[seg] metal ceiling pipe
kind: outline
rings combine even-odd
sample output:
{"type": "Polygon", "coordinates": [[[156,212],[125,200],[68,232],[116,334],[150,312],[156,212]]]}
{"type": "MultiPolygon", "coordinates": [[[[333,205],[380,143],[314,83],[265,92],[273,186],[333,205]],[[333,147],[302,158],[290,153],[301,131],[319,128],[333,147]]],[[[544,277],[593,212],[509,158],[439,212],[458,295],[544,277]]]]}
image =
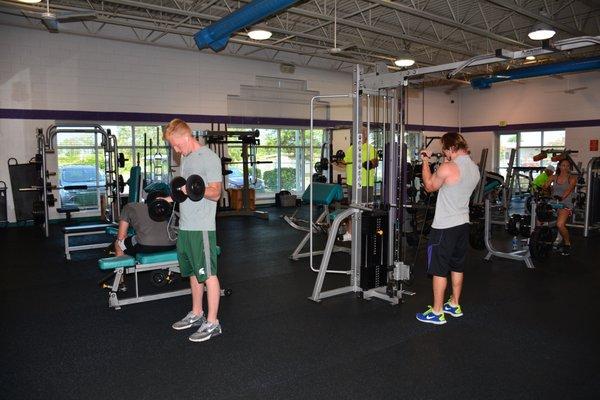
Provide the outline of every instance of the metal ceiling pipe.
{"type": "Polygon", "coordinates": [[[578,72],[600,69],[600,57],[590,58],[536,66],[532,67],[503,71],[492,75],[474,78],[470,81],[473,89],[489,89],[493,83],[535,77],[551,75],[563,73],[578,72]]]}
{"type": "Polygon", "coordinates": [[[225,48],[232,34],[246,27],[254,24],[296,3],[299,0],[255,0],[201,30],[194,35],[194,39],[199,49],[209,47],[215,51],[220,51],[225,48]]]}

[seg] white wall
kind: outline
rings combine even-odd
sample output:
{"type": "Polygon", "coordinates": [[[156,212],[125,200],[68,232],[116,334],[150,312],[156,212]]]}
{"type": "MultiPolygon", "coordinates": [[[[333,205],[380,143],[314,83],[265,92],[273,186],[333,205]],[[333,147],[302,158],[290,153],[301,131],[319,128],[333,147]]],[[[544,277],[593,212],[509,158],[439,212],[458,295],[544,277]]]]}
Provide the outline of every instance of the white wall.
{"type": "MultiPolygon", "coordinates": [[[[256,75],[280,76],[308,81],[308,89],[319,91],[323,94],[348,92],[351,87],[351,74],[332,72],[299,67],[293,75],[280,73],[278,64],[223,56],[64,34],[52,34],[42,31],[0,25],[0,106],[4,108],[21,108],[67,110],[122,111],[156,113],[227,115],[227,94],[239,94],[240,84],[254,85],[256,75]]],[[[348,119],[350,107],[332,109],[332,119],[348,119]]]]}
{"type": "MultiPolygon", "coordinates": [[[[577,74],[563,75],[559,78],[553,77],[534,78],[515,82],[497,83],[492,85],[491,89],[479,90],[464,88],[460,90],[461,108],[459,125],[464,127],[483,126],[498,126],[502,124],[529,124],[600,119],[600,70],[577,74]],[[578,89],[570,93],[571,89],[578,89]]],[[[579,155],[574,155],[574,159],[586,164],[592,156],[600,156],[600,152],[589,152],[589,139],[600,139],[600,127],[590,127],[588,128],[566,128],[566,147],[580,151],[579,155]]],[[[495,168],[497,160],[495,132],[487,130],[479,133],[464,133],[477,160],[483,147],[490,147],[487,168],[495,168]]]]}
{"type": "MultiPolygon", "coordinates": [[[[189,114],[202,115],[227,115],[227,95],[239,95],[240,85],[254,85],[256,75],[301,79],[308,82],[307,88],[325,94],[350,92],[352,85],[351,74],[299,67],[294,74],[281,74],[279,64],[217,55],[66,34],[51,34],[44,31],[0,25],[0,109],[26,109],[189,114]]],[[[37,127],[45,128],[56,121],[40,120],[0,119],[0,162],[4,164],[10,156],[24,163],[36,152],[35,131],[37,127]]],[[[351,120],[351,102],[335,102],[331,104],[330,118],[336,120],[351,120]]],[[[0,170],[0,179],[9,184],[8,197],[10,221],[14,221],[8,169],[3,166],[0,170]]],[[[199,124],[193,124],[193,129],[207,128],[199,124]]],[[[92,121],[106,123],[112,121],[92,121]]]]}

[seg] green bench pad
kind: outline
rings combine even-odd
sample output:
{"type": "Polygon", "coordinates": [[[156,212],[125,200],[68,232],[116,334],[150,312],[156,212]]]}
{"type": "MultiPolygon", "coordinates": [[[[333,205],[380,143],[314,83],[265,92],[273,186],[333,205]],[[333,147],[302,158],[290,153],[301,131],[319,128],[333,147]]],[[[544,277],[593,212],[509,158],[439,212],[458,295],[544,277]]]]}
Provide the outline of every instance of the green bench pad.
{"type": "MultiPolygon", "coordinates": [[[[177,261],[177,250],[171,250],[171,251],[152,253],[140,253],[136,255],[136,259],[139,264],[151,264],[165,262],[170,262],[177,261]]],[[[220,255],[221,252],[220,247],[217,246],[217,255],[220,255]]]]}
{"type": "Polygon", "coordinates": [[[341,185],[336,184],[332,184],[313,182],[308,187],[303,194],[302,198],[303,202],[310,203],[310,189],[312,185],[313,191],[313,204],[320,205],[329,205],[335,201],[341,201],[343,198],[343,191],[341,185]]]}
{"type": "Polygon", "coordinates": [[[337,215],[343,211],[347,210],[345,209],[336,209],[338,210],[334,210],[329,213],[329,218],[332,222],[336,217],[337,215]]]}
{"type": "MultiPolygon", "coordinates": [[[[138,264],[145,265],[159,263],[169,263],[177,261],[177,250],[171,250],[171,251],[152,253],[140,253],[135,256],[135,258],[127,255],[115,257],[103,258],[98,261],[100,270],[108,270],[120,268],[132,267],[138,264]]],[[[217,255],[221,254],[220,247],[217,246],[217,255]]]]}
{"type": "MultiPolygon", "coordinates": [[[[117,236],[118,232],[118,226],[110,226],[105,229],[105,233],[111,236],[117,236]]],[[[128,228],[127,236],[131,236],[135,235],[135,230],[131,227],[128,228]]]]}
{"type": "Polygon", "coordinates": [[[109,270],[128,267],[132,267],[136,264],[135,258],[127,255],[112,257],[107,258],[103,258],[98,261],[99,268],[102,270],[109,270]]]}

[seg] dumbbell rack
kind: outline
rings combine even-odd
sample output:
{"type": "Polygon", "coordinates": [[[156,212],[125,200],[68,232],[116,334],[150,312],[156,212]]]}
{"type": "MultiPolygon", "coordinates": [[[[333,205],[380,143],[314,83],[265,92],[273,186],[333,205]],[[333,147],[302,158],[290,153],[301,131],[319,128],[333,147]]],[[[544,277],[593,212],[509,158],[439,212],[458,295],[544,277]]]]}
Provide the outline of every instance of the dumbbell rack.
{"type": "MultiPolygon", "coordinates": [[[[520,261],[524,261],[528,269],[534,269],[535,267],[533,264],[528,246],[524,249],[508,252],[503,252],[495,249],[491,244],[491,210],[490,201],[486,199],[485,204],[485,219],[484,242],[488,253],[483,260],[490,261],[492,256],[520,261]]],[[[532,204],[531,227],[535,227],[535,204],[532,204]]]]}

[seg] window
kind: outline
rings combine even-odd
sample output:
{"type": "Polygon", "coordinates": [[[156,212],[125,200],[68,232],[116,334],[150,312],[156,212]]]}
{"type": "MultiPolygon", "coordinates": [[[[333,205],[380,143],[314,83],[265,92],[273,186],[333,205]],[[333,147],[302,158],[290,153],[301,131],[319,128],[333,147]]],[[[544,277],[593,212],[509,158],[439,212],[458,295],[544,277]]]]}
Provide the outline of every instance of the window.
{"type": "MultiPolygon", "coordinates": [[[[542,149],[553,149],[560,150],[565,148],[565,130],[550,130],[548,131],[527,131],[499,134],[499,166],[498,164],[499,173],[506,177],[506,172],[509,162],[510,154],[512,149],[516,150],[514,166],[531,167],[547,166],[550,162],[550,157],[540,161],[534,161],[533,157],[541,152],[542,149]]],[[[522,189],[526,189],[528,182],[518,182],[522,189]]]]}
{"type": "Polygon", "coordinates": [[[99,169],[98,154],[103,154],[100,145],[102,139],[98,135],[73,128],[68,132],[58,132],[56,139],[58,169],[57,173],[60,202],[61,207],[70,206],[76,206],[83,210],[91,210],[98,209],[100,194],[105,192],[105,184],[104,169],[99,169]]]}
{"type": "Polygon", "coordinates": [[[105,129],[109,129],[116,134],[119,151],[124,154],[127,160],[124,167],[119,170],[125,181],[129,180],[130,171],[133,166],[139,165],[142,169],[142,173],[147,172],[145,177],[147,183],[159,181],[169,182],[170,149],[167,143],[163,139],[161,126],[104,126],[105,129]]]}
{"type": "MultiPolygon", "coordinates": [[[[69,132],[60,132],[57,137],[58,180],[61,206],[73,205],[85,210],[99,209],[99,197],[106,192],[104,171],[105,167],[104,152],[101,135],[80,131],[76,128],[69,128],[69,132]]],[[[119,167],[119,174],[123,176],[124,181],[129,180],[131,168],[138,164],[147,171],[147,182],[161,181],[169,182],[170,153],[168,145],[163,140],[160,126],[103,125],[103,128],[117,137],[118,152],[123,153],[126,160],[124,167],[119,167]],[[144,159],[144,149],[146,144],[146,150],[144,159]],[[150,140],[153,144],[150,149],[150,140]]],[[[124,192],[127,193],[129,189],[126,185],[124,192]]]]}
{"type": "MultiPolygon", "coordinates": [[[[323,142],[323,130],[313,130],[313,144],[314,150],[312,166],[310,160],[310,130],[296,128],[266,129],[260,129],[260,145],[253,149],[254,153],[249,155],[259,163],[249,166],[250,187],[255,189],[257,193],[257,198],[271,198],[281,190],[287,190],[296,193],[302,193],[311,181],[314,163],[320,159],[323,142]]],[[[243,187],[241,144],[233,144],[228,146],[228,152],[232,162],[228,167],[232,172],[228,177],[228,188],[239,188],[243,187]]],[[[244,128],[239,130],[249,130],[252,128],[244,128]]]]}

